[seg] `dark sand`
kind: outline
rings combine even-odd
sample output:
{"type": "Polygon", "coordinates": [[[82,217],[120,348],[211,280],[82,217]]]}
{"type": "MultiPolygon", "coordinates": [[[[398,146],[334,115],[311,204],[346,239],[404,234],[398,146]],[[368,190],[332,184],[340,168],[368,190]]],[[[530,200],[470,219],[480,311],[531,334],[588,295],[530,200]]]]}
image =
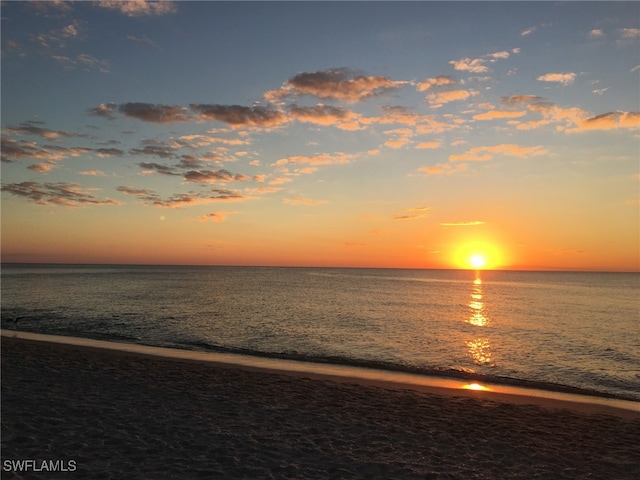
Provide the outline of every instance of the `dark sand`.
{"type": "Polygon", "coordinates": [[[632,412],[625,415],[605,415],[558,408],[564,404],[527,405],[452,394],[444,395],[362,384],[279,373],[2,337],[2,459],[3,471],[7,460],[32,459],[40,466],[43,460],[74,461],[75,472],[2,472],[2,478],[163,479],[222,478],[383,479],[640,479],[640,415],[632,412]]]}

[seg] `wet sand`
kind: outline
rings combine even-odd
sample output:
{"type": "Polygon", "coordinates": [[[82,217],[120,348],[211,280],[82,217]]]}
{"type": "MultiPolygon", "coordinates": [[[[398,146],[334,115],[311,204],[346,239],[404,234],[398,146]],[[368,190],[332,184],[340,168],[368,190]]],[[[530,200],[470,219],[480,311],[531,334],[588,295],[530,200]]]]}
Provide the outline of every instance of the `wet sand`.
{"type": "Polygon", "coordinates": [[[181,479],[201,478],[250,479],[275,478],[325,479],[374,478],[414,479],[640,479],[640,413],[602,410],[586,412],[567,403],[511,401],[509,396],[491,396],[450,391],[418,391],[397,385],[378,385],[347,379],[335,379],[295,372],[285,373],[2,337],[2,478],[181,479]],[[51,459],[72,472],[7,471],[7,460],[33,459],[36,467],[51,459]]]}

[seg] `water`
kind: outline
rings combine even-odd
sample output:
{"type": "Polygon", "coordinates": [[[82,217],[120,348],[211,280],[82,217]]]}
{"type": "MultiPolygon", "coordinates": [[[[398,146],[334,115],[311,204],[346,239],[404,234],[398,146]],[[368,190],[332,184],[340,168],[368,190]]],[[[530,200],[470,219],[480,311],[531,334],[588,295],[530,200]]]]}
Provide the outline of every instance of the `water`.
{"type": "Polygon", "coordinates": [[[355,365],[557,389],[566,386],[640,401],[640,275],[631,273],[505,272],[485,271],[231,267],[2,265],[2,328],[185,349],[241,353],[338,364],[355,365]]]}

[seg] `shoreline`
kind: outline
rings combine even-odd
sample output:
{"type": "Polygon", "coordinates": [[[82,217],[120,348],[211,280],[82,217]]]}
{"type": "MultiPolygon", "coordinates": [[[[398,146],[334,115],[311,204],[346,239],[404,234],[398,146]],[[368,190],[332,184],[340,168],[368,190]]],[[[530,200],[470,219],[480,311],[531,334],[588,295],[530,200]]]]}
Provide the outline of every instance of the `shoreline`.
{"type": "MultiPolygon", "coordinates": [[[[5,460],[30,459],[77,466],[76,470],[51,474],[45,478],[266,478],[337,479],[350,478],[445,479],[599,478],[634,479],[640,477],[640,415],[632,411],[579,411],[573,403],[520,404],[515,396],[494,397],[490,392],[424,388],[396,384],[354,381],[351,377],[335,377],[159,356],[76,345],[28,340],[3,335],[0,342],[2,361],[2,468],[5,460]]],[[[2,478],[44,478],[33,470],[29,472],[2,471],[2,478]]]]}
{"type": "Polygon", "coordinates": [[[609,414],[631,418],[640,418],[640,402],[612,397],[537,388],[494,383],[480,383],[473,380],[434,376],[345,365],[337,365],[228,353],[207,352],[115,342],[76,337],[42,334],[2,329],[0,333],[1,338],[10,338],[90,349],[118,354],[138,355],[202,363],[225,368],[240,368],[258,372],[283,374],[292,376],[376,386],[398,389],[408,389],[424,393],[454,396],[461,396],[520,404],[529,404],[552,408],[563,408],[581,412],[609,414]]]}

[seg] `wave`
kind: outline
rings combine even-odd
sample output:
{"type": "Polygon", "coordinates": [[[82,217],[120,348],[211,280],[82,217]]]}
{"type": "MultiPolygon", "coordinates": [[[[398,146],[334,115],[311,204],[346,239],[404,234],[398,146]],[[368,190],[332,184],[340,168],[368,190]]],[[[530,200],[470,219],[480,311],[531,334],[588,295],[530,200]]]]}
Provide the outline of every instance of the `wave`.
{"type": "Polygon", "coordinates": [[[635,401],[640,401],[640,398],[636,398],[630,395],[624,395],[556,383],[539,381],[514,377],[486,374],[459,368],[435,367],[426,367],[394,363],[384,361],[359,359],[344,356],[320,355],[312,355],[295,352],[271,352],[224,346],[201,341],[184,341],[163,345],[170,348],[233,354],[264,358],[338,366],[362,368],[397,373],[406,373],[430,377],[461,380],[471,382],[492,384],[548,391],[553,392],[583,395],[622,400],[635,401]]]}

